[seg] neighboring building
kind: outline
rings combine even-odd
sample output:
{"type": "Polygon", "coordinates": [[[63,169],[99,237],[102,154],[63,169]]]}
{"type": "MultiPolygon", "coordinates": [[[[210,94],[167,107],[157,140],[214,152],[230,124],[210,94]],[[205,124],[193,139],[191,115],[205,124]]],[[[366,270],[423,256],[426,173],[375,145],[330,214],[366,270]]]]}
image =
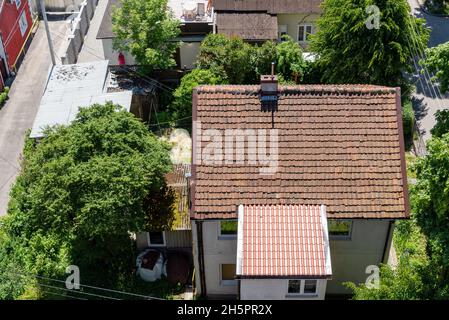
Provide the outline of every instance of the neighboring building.
{"type": "Polygon", "coordinates": [[[327,295],[339,295],[351,293],[342,282],[365,283],[368,276],[366,272],[368,266],[387,262],[395,220],[409,218],[409,209],[401,109],[400,89],[367,85],[316,85],[278,86],[275,77],[263,78],[262,86],[250,85],[197,86],[193,95],[193,133],[191,191],[191,213],[196,292],[211,297],[238,297],[242,299],[322,299],[327,295]],[[211,151],[211,142],[233,147],[237,138],[246,141],[243,148],[235,148],[236,160],[226,152],[211,151]],[[268,148],[270,155],[256,162],[254,156],[268,148]],[[256,136],[259,140],[258,151],[247,149],[256,136]],[[231,141],[221,138],[231,130],[231,141]]]}
{"type": "MultiPolygon", "coordinates": [[[[214,11],[210,0],[193,0],[187,1],[173,0],[169,0],[168,4],[175,17],[181,22],[181,33],[179,39],[174,39],[177,41],[182,41],[181,47],[177,53],[176,59],[179,68],[193,69],[200,43],[208,33],[212,32],[214,20],[214,11]]],[[[121,58],[119,59],[120,52],[113,50],[113,40],[115,36],[112,30],[112,13],[115,7],[120,6],[120,0],[109,0],[108,4],[97,35],[97,39],[101,39],[103,44],[104,57],[109,60],[111,65],[116,65],[123,64],[132,65],[136,63],[133,58],[129,53],[123,52],[121,58]]]]}
{"type": "Polygon", "coordinates": [[[49,126],[60,125],[69,125],[75,118],[78,113],[80,107],[87,107],[96,103],[103,104],[109,101],[120,105],[129,111],[133,111],[132,104],[133,92],[128,90],[124,91],[112,92],[108,92],[108,61],[98,61],[98,62],[74,64],[70,65],[54,65],[50,71],[45,90],[41,100],[40,105],[31,130],[30,138],[42,138],[44,129],[49,126]]]}
{"type": "Polygon", "coordinates": [[[0,89],[2,89],[5,84],[6,79],[14,72],[15,72],[22,55],[33,26],[33,19],[29,0],[0,0],[0,89]]]}
{"type": "Polygon", "coordinates": [[[240,1],[230,0],[213,0],[213,4],[216,14],[216,32],[228,35],[236,35],[249,42],[260,42],[268,40],[276,40],[280,41],[282,35],[287,34],[297,41],[305,48],[307,47],[309,34],[313,34],[317,31],[315,23],[321,13],[320,4],[322,0],[300,0],[296,1],[284,0],[244,0],[240,1]]]}

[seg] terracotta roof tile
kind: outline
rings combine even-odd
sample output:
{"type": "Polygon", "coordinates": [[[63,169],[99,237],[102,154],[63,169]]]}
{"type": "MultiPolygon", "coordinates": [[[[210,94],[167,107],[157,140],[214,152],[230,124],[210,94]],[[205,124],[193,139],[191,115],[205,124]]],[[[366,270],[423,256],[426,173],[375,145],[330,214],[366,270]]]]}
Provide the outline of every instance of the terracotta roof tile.
{"type": "MultiPolygon", "coordinates": [[[[259,175],[260,164],[249,164],[247,147],[244,151],[245,162],[216,165],[197,164],[192,167],[192,219],[237,218],[237,205],[284,204],[295,204],[326,205],[328,216],[332,218],[403,218],[408,216],[408,206],[400,106],[398,102],[399,89],[367,85],[315,85],[279,86],[278,107],[274,113],[261,111],[261,103],[259,99],[259,86],[222,85],[218,86],[199,86],[194,95],[194,120],[200,121],[202,130],[211,129],[253,129],[271,129],[273,125],[278,131],[278,168],[273,175],[259,175]]],[[[202,141],[201,148],[205,147],[210,142],[202,141]]],[[[198,149],[194,142],[194,150],[198,149]]]]}
{"type": "Polygon", "coordinates": [[[313,206],[298,205],[250,206],[239,207],[239,224],[237,244],[237,263],[236,274],[242,278],[254,278],[267,277],[271,278],[282,277],[302,277],[329,278],[332,274],[327,231],[327,221],[325,207],[317,205],[313,206]]]}

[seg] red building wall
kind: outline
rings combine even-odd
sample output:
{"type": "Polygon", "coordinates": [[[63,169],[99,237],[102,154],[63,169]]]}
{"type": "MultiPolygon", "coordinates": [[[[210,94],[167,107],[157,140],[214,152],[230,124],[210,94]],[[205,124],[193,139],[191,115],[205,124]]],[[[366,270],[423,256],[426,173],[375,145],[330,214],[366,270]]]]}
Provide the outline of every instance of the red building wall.
{"type": "MultiPolygon", "coordinates": [[[[18,9],[16,6],[15,0],[3,0],[3,3],[0,14],[0,36],[1,36],[7,60],[7,68],[11,71],[20,54],[20,52],[31,30],[33,22],[28,0],[20,0],[20,5],[18,9]],[[21,16],[24,11],[27,22],[27,27],[22,37],[19,23],[21,16]]],[[[1,4],[2,0],[0,0],[1,4]]]]}

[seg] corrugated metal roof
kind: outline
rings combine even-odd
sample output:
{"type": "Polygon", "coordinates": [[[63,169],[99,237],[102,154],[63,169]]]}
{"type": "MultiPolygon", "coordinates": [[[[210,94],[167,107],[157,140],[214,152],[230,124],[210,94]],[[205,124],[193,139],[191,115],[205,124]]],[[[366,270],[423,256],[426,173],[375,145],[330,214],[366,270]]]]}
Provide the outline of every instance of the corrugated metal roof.
{"type": "Polygon", "coordinates": [[[329,247],[325,206],[313,205],[274,205],[262,206],[256,205],[244,206],[239,206],[237,252],[237,265],[236,274],[243,278],[273,278],[280,277],[299,278],[303,277],[322,278],[330,278],[332,274],[329,247]]]}
{"type": "Polygon", "coordinates": [[[106,93],[104,89],[108,73],[108,60],[95,62],[75,64],[71,65],[55,65],[51,71],[32,129],[30,136],[32,138],[38,138],[43,136],[43,129],[48,126],[59,125],[66,125],[75,119],[80,107],[86,107],[96,103],[103,104],[109,101],[122,106],[129,111],[131,105],[132,95],[132,91],[124,91],[120,92],[106,93]]]}

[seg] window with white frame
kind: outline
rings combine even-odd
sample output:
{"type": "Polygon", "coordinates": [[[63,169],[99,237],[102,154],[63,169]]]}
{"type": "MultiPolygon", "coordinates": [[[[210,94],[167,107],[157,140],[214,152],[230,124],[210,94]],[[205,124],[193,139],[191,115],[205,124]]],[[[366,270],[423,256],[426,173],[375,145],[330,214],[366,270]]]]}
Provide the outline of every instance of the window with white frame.
{"type": "Polygon", "coordinates": [[[310,295],[308,296],[313,296],[317,295],[317,280],[311,279],[309,280],[302,279],[298,280],[289,280],[288,283],[288,296],[294,296],[298,295],[305,296],[310,295]]]}
{"type": "Polygon", "coordinates": [[[162,231],[152,231],[147,233],[148,241],[148,245],[151,246],[164,246],[166,245],[165,238],[165,233],[162,231]]]}
{"type": "Polygon", "coordinates": [[[287,25],[279,25],[278,28],[278,37],[279,41],[284,41],[283,36],[286,35],[287,35],[287,25]]]}
{"type": "Polygon", "coordinates": [[[219,238],[222,239],[235,239],[237,238],[237,234],[238,222],[237,220],[223,220],[219,222],[219,238]]]}
{"type": "Polygon", "coordinates": [[[236,285],[238,281],[236,278],[236,264],[221,264],[220,267],[220,280],[221,285],[236,285]]]}
{"type": "Polygon", "coordinates": [[[19,26],[22,37],[25,35],[26,31],[28,28],[28,22],[26,17],[26,13],[25,10],[24,10],[21,15],[19,22],[19,26]]]}
{"type": "Polygon", "coordinates": [[[309,38],[312,33],[313,29],[313,26],[310,24],[300,24],[298,27],[298,41],[301,42],[305,42],[309,41],[309,38]]]}
{"type": "Polygon", "coordinates": [[[352,226],[352,221],[350,220],[333,219],[329,219],[328,222],[328,232],[331,239],[333,239],[350,240],[351,236],[352,226]]]}
{"type": "Polygon", "coordinates": [[[21,0],[15,0],[15,4],[17,9],[19,9],[21,4],[21,0]]]}

